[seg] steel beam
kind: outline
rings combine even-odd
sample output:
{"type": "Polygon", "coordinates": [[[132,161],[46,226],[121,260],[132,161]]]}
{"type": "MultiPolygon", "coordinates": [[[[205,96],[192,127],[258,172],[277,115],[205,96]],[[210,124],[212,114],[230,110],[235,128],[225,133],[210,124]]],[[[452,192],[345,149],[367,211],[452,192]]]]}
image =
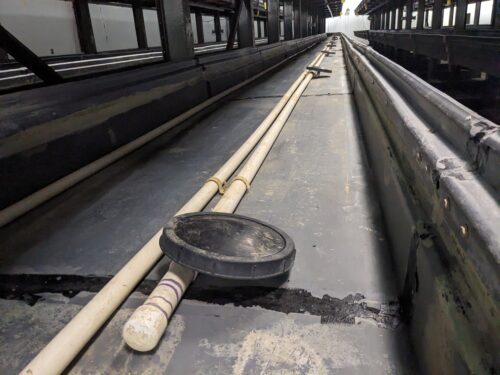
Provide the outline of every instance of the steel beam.
{"type": "Polygon", "coordinates": [[[284,38],[285,40],[289,40],[293,39],[293,30],[292,32],[293,26],[293,0],[284,0],[284,38]]]}
{"type": "Polygon", "coordinates": [[[448,25],[451,26],[453,25],[454,21],[454,8],[455,7],[451,6],[450,5],[449,10],[448,25]]]}
{"type": "Polygon", "coordinates": [[[416,29],[421,30],[423,30],[424,22],[425,4],[425,0],[418,0],[417,20],[416,29]]]}
{"type": "Polygon", "coordinates": [[[458,30],[464,30],[466,25],[467,4],[467,0],[457,0],[457,5],[455,23],[455,29],[458,30]]]}
{"type": "Polygon", "coordinates": [[[214,16],[214,23],[216,38],[216,42],[221,42],[222,37],[221,32],[220,14],[218,11],[214,16]]]}
{"type": "Polygon", "coordinates": [[[242,0],[236,0],[235,3],[235,13],[230,17],[229,22],[230,29],[228,37],[227,45],[226,46],[226,50],[230,50],[233,49],[237,31],[238,27],[239,19],[242,7],[242,0]]]}
{"type": "Polygon", "coordinates": [[[319,11],[317,7],[315,8],[314,9],[313,30],[313,34],[316,35],[318,34],[318,24],[319,14],[318,16],[319,11]]]}
{"type": "Polygon", "coordinates": [[[301,37],[301,23],[300,19],[301,15],[301,0],[293,0],[293,4],[294,22],[294,39],[297,39],[301,37]]]}
{"type": "Polygon", "coordinates": [[[473,25],[479,25],[479,21],[481,9],[481,1],[477,1],[475,7],[475,14],[474,18],[473,25]]]}
{"type": "Polygon", "coordinates": [[[390,33],[383,31],[370,31],[368,37],[370,44],[388,45],[395,48],[406,51],[411,57],[416,54],[442,60],[448,61],[449,66],[460,66],[490,74],[494,76],[500,76],[498,68],[498,46],[500,41],[500,37],[492,37],[489,32],[482,36],[460,35],[451,35],[446,32],[439,33],[420,31],[390,33]]]}
{"type": "Polygon", "coordinates": [[[239,48],[251,47],[255,47],[254,27],[253,16],[253,0],[241,0],[241,9],[240,14],[238,20],[238,44],[239,48]]]}
{"type": "Polygon", "coordinates": [[[279,0],[268,0],[267,3],[268,8],[267,11],[268,38],[268,43],[270,44],[274,43],[279,42],[280,38],[280,30],[279,7],[279,0]]]}
{"type": "Polygon", "coordinates": [[[9,62],[9,60],[7,52],[5,51],[1,48],[0,49],[0,63],[4,63],[9,62]]]}
{"type": "Polygon", "coordinates": [[[407,0],[406,5],[407,10],[406,13],[405,18],[406,16],[406,25],[405,29],[410,30],[411,28],[412,19],[413,7],[413,0],[407,0]]]}
{"type": "Polygon", "coordinates": [[[403,20],[403,15],[404,3],[405,2],[401,1],[398,6],[398,12],[397,19],[396,30],[402,30],[403,20]]]}
{"type": "Polygon", "coordinates": [[[132,6],[136,35],[139,48],[148,48],[146,32],[143,11],[142,4],[142,0],[133,0],[132,6]]]}
{"type": "Polygon", "coordinates": [[[433,7],[432,24],[432,29],[441,29],[442,25],[443,11],[443,0],[435,0],[434,3],[433,7]]]}
{"type": "Polygon", "coordinates": [[[391,5],[391,25],[390,29],[395,30],[396,28],[396,12],[397,6],[394,0],[393,2],[392,0],[391,5]]]}
{"type": "Polygon", "coordinates": [[[307,3],[305,0],[301,0],[300,5],[300,27],[301,31],[300,36],[302,38],[307,36],[308,34],[308,18],[307,3]]]}
{"type": "Polygon", "coordinates": [[[204,39],[203,26],[202,14],[200,11],[196,11],[195,16],[196,25],[197,37],[198,44],[202,44],[204,43],[204,39]]]}
{"type": "Polygon", "coordinates": [[[62,82],[62,77],[49,66],[27,47],[16,38],[0,24],[0,48],[15,58],[18,62],[22,64],[32,71],[36,75],[45,82],[52,84],[62,82]]]}
{"type": "Polygon", "coordinates": [[[83,53],[96,53],[97,51],[93,31],[89,9],[88,0],[72,0],[73,6],[78,35],[81,49],[83,53]]]}
{"type": "Polygon", "coordinates": [[[174,61],[179,61],[194,58],[194,46],[191,22],[190,17],[190,9],[188,0],[157,0],[157,9],[163,53],[165,60],[174,61]]]}
{"type": "Polygon", "coordinates": [[[493,9],[492,20],[492,24],[494,29],[500,29],[500,0],[494,0],[493,9]]]}

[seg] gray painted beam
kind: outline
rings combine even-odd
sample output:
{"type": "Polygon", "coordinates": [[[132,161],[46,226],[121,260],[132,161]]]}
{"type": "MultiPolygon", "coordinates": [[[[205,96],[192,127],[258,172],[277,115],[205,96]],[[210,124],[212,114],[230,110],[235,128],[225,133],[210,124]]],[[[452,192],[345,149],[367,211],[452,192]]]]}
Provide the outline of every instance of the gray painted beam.
{"type": "Polygon", "coordinates": [[[62,77],[56,72],[33,52],[0,24],[0,48],[1,48],[16,59],[20,63],[24,65],[46,83],[55,83],[62,82],[62,77]]]}
{"type": "Polygon", "coordinates": [[[268,43],[270,44],[274,43],[279,42],[280,38],[280,31],[279,8],[279,0],[268,0],[267,18],[268,20],[268,43]]]}
{"type": "Polygon", "coordinates": [[[307,4],[305,0],[301,0],[300,3],[300,27],[301,31],[300,36],[302,38],[308,35],[308,15],[307,4]]]}
{"type": "Polygon", "coordinates": [[[216,38],[216,42],[221,42],[222,39],[221,30],[220,15],[218,11],[214,16],[214,22],[216,38]]]}
{"type": "Polygon", "coordinates": [[[396,10],[397,6],[394,0],[393,2],[392,0],[391,5],[391,29],[394,30],[396,29],[396,10]]]}
{"type": "Polygon", "coordinates": [[[134,23],[136,34],[139,49],[140,48],[148,48],[144,19],[142,5],[142,0],[134,0],[132,4],[133,15],[134,19],[134,23]]]}
{"type": "Polygon", "coordinates": [[[432,24],[432,29],[439,29],[442,27],[443,7],[443,0],[436,0],[434,3],[433,7],[432,24]]]}
{"type": "Polygon", "coordinates": [[[474,20],[473,24],[475,25],[479,25],[480,14],[481,10],[481,1],[477,1],[476,3],[474,16],[474,20]]]}
{"type": "Polygon", "coordinates": [[[465,28],[466,23],[467,7],[467,0],[457,0],[456,16],[455,21],[455,29],[458,30],[464,30],[465,28]]]}
{"type": "Polygon", "coordinates": [[[403,20],[403,14],[404,4],[405,3],[401,2],[400,3],[398,6],[399,11],[398,9],[397,21],[396,30],[402,30],[403,20]]]}
{"type": "Polygon", "coordinates": [[[494,30],[495,29],[500,29],[500,0],[494,0],[493,11],[492,20],[494,30]]]}
{"type": "Polygon", "coordinates": [[[301,12],[301,0],[293,0],[294,23],[293,28],[294,26],[294,39],[300,38],[301,36],[301,24],[300,20],[301,12]]]}
{"type": "Polygon", "coordinates": [[[188,0],[157,0],[157,7],[163,53],[165,60],[174,61],[180,61],[190,59],[194,57],[194,45],[190,15],[190,9],[188,0]]]}
{"type": "Polygon", "coordinates": [[[292,30],[294,25],[293,24],[293,0],[284,0],[284,38],[285,40],[289,40],[293,39],[293,32],[292,30]]]}
{"type": "Polygon", "coordinates": [[[425,7],[425,0],[418,0],[417,20],[417,24],[416,28],[420,30],[422,30],[424,25],[425,7]]]}
{"type": "Polygon", "coordinates": [[[83,53],[96,53],[97,51],[93,31],[89,9],[88,0],[73,0],[73,5],[75,20],[77,27],[77,31],[81,49],[83,53]]]}
{"type": "Polygon", "coordinates": [[[413,1],[411,0],[407,0],[406,5],[406,13],[405,18],[406,16],[406,25],[405,29],[410,30],[411,28],[412,15],[413,7],[413,1]]]}
{"type": "Polygon", "coordinates": [[[9,60],[7,52],[0,48],[0,63],[9,62],[9,60]]]}
{"type": "Polygon", "coordinates": [[[241,9],[240,14],[238,20],[238,47],[240,48],[251,47],[255,46],[254,28],[253,15],[253,1],[249,0],[241,0],[241,9]]]}
{"type": "Polygon", "coordinates": [[[204,44],[203,23],[201,11],[196,11],[195,16],[196,26],[197,34],[197,38],[198,44],[204,44]]]}
{"type": "Polygon", "coordinates": [[[230,29],[227,43],[226,48],[226,50],[230,50],[233,49],[237,31],[238,27],[239,17],[241,12],[242,4],[242,0],[236,0],[235,5],[235,12],[229,19],[229,25],[230,29]]]}

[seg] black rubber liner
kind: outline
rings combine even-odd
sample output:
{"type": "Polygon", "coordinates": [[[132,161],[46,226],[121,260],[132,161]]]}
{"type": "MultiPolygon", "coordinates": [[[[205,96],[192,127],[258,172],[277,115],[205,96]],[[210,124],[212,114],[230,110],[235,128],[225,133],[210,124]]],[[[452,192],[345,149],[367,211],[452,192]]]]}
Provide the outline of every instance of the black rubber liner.
{"type": "Polygon", "coordinates": [[[202,273],[225,278],[240,279],[261,279],[275,276],[288,272],[293,265],[295,256],[295,248],[293,240],[285,233],[276,227],[255,219],[239,215],[223,213],[191,213],[174,217],[163,230],[160,240],[160,247],[167,256],[178,263],[202,273]]]}

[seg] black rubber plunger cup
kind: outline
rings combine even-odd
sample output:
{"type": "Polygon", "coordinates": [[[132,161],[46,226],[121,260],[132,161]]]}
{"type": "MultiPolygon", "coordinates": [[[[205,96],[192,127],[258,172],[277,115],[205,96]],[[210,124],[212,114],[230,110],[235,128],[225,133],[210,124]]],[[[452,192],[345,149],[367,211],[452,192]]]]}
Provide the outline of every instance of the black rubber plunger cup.
{"type": "Polygon", "coordinates": [[[223,213],[200,212],[181,215],[174,217],[163,230],[160,240],[160,247],[167,256],[177,263],[202,273],[225,278],[238,279],[261,279],[275,276],[288,272],[293,265],[295,254],[295,248],[292,239],[285,233],[276,227],[255,219],[239,215],[223,213]]]}

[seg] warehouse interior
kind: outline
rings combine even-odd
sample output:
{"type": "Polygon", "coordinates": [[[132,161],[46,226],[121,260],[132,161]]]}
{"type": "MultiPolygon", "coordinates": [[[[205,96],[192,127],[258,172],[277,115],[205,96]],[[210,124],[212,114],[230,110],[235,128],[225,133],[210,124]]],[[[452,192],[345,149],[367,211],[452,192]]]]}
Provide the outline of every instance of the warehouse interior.
{"type": "Polygon", "coordinates": [[[0,374],[297,374],[492,375],[500,371],[500,0],[0,0],[0,374]]]}

